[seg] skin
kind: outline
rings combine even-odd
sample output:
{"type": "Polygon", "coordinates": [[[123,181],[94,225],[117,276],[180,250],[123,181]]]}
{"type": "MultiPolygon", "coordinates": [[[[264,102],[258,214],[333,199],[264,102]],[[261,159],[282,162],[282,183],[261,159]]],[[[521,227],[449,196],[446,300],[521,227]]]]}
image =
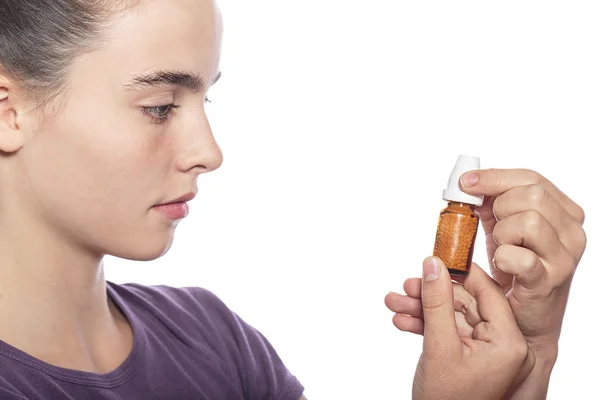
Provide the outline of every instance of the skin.
{"type": "Polygon", "coordinates": [[[132,331],[125,318],[107,298],[102,259],[106,254],[134,260],[151,260],[161,256],[170,248],[178,222],[168,218],[151,207],[197,191],[197,176],[217,169],[222,164],[222,154],[214,138],[205,113],[205,98],[209,88],[218,75],[222,30],[221,16],[214,2],[209,0],[174,0],[169,2],[148,1],[114,21],[108,41],[94,51],[78,57],[67,78],[69,90],[60,94],[54,105],[39,109],[21,92],[18,83],[0,74],[0,250],[2,266],[0,270],[0,339],[52,365],[103,374],[113,370],[126,358],[132,347],[132,331]],[[197,90],[174,84],[134,89],[128,85],[134,76],[157,70],[185,71],[202,81],[203,86],[197,90]],[[158,123],[160,115],[168,115],[168,104],[178,104],[164,123],[158,123]]]}
{"type": "Polygon", "coordinates": [[[423,351],[417,367],[413,384],[413,400],[436,400],[470,398],[495,400],[500,399],[526,378],[534,366],[534,357],[517,325],[509,304],[498,285],[477,265],[473,264],[470,275],[465,279],[464,290],[477,302],[477,319],[469,319],[470,333],[461,332],[455,320],[455,304],[451,278],[443,262],[439,258],[429,257],[423,262],[423,274],[421,294],[424,325],[423,351]]]}
{"type": "MultiPolygon", "coordinates": [[[[492,276],[498,284],[511,307],[520,330],[535,356],[535,367],[523,383],[516,387],[509,399],[546,399],[551,372],[558,356],[558,344],[572,279],[586,247],[587,239],[582,226],[585,218],[583,209],[547,179],[535,171],[520,169],[471,171],[475,176],[475,180],[468,180],[469,173],[464,174],[461,182],[462,190],[470,194],[486,196],[484,203],[478,210],[485,235],[492,276]]],[[[385,302],[389,309],[395,312],[393,322],[397,329],[423,335],[421,278],[410,278],[404,284],[405,295],[391,293],[386,296],[385,302]]],[[[469,321],[479,319],[477,302],[460,283],[454,283],[455,305],[455,319],[463,334],[469,334],[469,321]]]]}

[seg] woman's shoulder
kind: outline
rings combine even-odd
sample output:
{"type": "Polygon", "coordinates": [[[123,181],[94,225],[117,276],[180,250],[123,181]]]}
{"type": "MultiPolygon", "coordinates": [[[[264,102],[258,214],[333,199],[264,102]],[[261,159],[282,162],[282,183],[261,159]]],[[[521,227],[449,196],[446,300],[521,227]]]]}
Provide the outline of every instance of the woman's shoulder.
{"type": "Polygon", "coordinates": [[[146,285],[138,283],[131,283],[117,284],[107,280],[107,287],[115,292],[124,300],[128,301],[149,302],[154,304],[158,301],[165,305],[178,307],[185,306],[215,306],[226,307],[225,303],[213,292],[205,288],[197,286],[190,286],[178,287],[166,285],[146,285]]]}
{"type": "Polygon", "coordinates": [[[108,292],[118,306],[128,314],[142,320],[146,324],[151,324],[155,321],[172,324],[192,330],[201,327],[203,331],[214,330],[223,333],[236,328],[238,316],[213,292],[205,288],[197,286],[178,287],[165,285],[145,285],[138,283],[132,283],[118,284],[107,281],[108,292]]]}

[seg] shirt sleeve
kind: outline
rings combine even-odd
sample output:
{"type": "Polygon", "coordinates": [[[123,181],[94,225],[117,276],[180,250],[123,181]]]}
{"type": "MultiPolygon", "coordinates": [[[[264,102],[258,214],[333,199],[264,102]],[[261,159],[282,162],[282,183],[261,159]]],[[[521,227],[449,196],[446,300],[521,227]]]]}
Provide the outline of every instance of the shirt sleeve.
{"type": "Polygon", "coordinates": [[[303,386],[293,374],[287,369],[276,351],[266,338],[257,330],[248,324],[236,314],[232,312],[236,325],[234,332],[240,353],[240,360],[241,374],[246,393],[248,399],[257,400],[269,399],[278,400],[299,400],[304,390],[303,386]]]}
{"type": "MultiPolygon", "coordinates": [[[[6,388],[0,387],[0,399],[5,400],[27,400],[24,396],[17,394],[13,391],[6,388]]],[[[5,382],[2,378],[1,384],[4,386],[5,382]]]]}
{"type": "Polygon", "coordinates": [[[231,310],[214,293],[202,288],[195,288],[196,294],[196,299],[202,303],[204,318],[210,318],[213,332],[211,336],[219,342],[218,348],[222,349],[224,357],[230,360],[241,382],[244,399],[249,400],[299,400],[305,388],[294,375],[289,371],[276,351],[263,334],[246,322],[236,313],[231,310]]]}

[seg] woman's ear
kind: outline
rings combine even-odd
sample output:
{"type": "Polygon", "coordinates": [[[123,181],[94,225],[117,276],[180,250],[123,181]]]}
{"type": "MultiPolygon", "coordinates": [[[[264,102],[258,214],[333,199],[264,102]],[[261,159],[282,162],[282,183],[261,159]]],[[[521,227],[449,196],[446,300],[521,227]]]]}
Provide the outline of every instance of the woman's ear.
{"type": "Polygon", "coordinates": [[[17,106],[15,102],[17,96],[14,96],[15,91],[13,91],[9,84],[0,77],[0,152],[5,153],[14,153],[21,149],[25,143],[25,133],[19,130],[17,106]]]}

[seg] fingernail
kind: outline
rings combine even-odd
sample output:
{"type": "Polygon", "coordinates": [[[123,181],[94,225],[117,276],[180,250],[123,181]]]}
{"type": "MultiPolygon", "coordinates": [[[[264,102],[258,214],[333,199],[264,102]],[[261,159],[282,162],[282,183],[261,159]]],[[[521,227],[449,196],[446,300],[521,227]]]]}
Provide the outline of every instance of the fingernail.
{"type": "Polygon", "coordinates": [[[476,172],[471,172],[461,176],[460,180],[463,187],[467,188],[473,186],[478,182],[479,178],[479,174],[476,172]]]}
{"type": "Polygon", "coordinates": [[[439,265],[434,257],[427,257],[423,263],[423,276],[425,281],[432,281],[437,279],[439,275],[439,265]]]}

